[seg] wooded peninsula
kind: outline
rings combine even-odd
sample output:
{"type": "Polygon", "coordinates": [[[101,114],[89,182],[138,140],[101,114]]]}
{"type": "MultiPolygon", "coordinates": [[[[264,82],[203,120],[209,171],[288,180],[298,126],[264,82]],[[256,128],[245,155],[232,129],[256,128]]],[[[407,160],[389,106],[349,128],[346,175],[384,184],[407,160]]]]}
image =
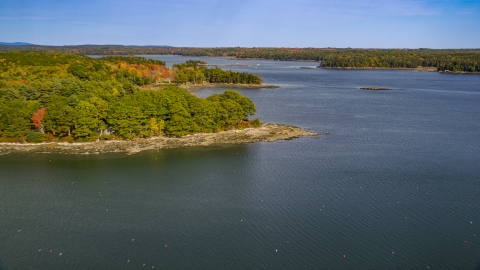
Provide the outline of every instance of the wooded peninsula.
{"type": "Polygon", "coordinates": [[[261,126],[258,119],[248,120],[256,111],[256,107],[250,99],[230,90],[204,98],[198,97],[177,85],[187,83],[193,84],[200,83],[257,84],[262,82],[261,78],[254,74],[225,71],[217,67],[208,69],[202,61],[191,61],[168,68],[164,62],[138,57],[128,57],[112,56],[95,59],[84,55],[70,53],[14,51],[0,54],[0,142],[82,142],[104,140],[146,138],[163,135],[177,137],[189,134],[215,132],[232,129],[241,129],[261,126]]]}
{"type": "Polygon", "coordinates": [[[466,73],[480,73],[480,49],[376,49],[327,48],[246,48],[240,47],[218,48],[201,48],[158,46],[136,46],[102,45],[56,46],[27,45],[29,46],[0,46],[0,51],[27,50],[58,52],[69,52],[90,55],[169,55],[223,57],[231,57],[237,60],[246,59],[257,59],[291,61],[314,61],[319,62],[321,68],[380,68],[403,69],[415,69],[420,67],[441,72],[466,73]]]}

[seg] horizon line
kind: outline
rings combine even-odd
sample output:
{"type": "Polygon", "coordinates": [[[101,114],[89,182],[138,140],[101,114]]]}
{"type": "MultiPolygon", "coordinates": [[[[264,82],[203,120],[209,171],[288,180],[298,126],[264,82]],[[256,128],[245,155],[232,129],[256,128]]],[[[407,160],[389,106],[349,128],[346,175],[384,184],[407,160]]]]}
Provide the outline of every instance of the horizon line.
{"type": "Polygon", "coordinates": [[[249,47],[245,46],[214,46],[210,47],[206,46],[183,46],[161,45],[134,45],[112,44],[87,44],[65,45],[51,45],[37,44],[25,42],[0,42],[0,46],[16,46],[20,47],[29,46],[56,47],[70,47],[93,46],[111,46],[134,47],[158,47],[181,48],[201,48],[205,49],[226,48],[244,48],[248,49],[263,48],[273,48],[312,49],[362,49],[366,50],[371,49],[379,49],[386,50],[390,49],[407,50],[449,50],[453,49],[466,50],[476,50],[480,49],[480,47],[476,48],[436,48],[420,47],[416,48],[408,47],[393,47],[389,48],[385,47],[314,47],[310,46],[304,47],[287,47],[281,46],[277,47],[273,46],[253,46],[249,47]]]}

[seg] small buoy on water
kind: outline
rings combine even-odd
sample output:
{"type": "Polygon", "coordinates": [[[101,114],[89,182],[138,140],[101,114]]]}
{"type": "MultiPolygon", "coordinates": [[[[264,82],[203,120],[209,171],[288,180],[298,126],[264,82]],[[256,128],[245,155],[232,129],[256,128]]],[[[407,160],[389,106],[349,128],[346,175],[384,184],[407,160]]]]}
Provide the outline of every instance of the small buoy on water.
{"type": "Polygon", "coordinates": [[[168,248],[168,245],[166,244],[165,243],[164,248],[168,248]]]}
{"type": "Polygon", "coordinates": [[[346,254],[345,255],[344,253],[343,258],[346,259],[346,254]]]}
{"type": "Polygon", "coordinates": [[[128,260],[127,259],[127,263],[130,263],[132,261],[128,260]]]}

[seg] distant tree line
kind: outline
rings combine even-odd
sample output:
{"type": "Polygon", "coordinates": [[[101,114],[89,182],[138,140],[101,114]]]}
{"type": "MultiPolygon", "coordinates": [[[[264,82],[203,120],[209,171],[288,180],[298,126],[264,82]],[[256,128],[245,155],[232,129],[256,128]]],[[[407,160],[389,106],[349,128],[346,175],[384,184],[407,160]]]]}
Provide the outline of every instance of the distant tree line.
{"type": "MultiPolygon", "coordinates": [[[[191,71],[193,61],[172,69],[166,67],[164,62],[137,57],[107,57],[95,59],[77,54],[46,52],[10,52],[0,54],[0,141],[22,142],[61,141],[87,141],[103,139],[120,138],[128,139],[161,135],[176,136],[199,132],[216,132],[221,130],[259,125],[258,119],[252,121],[247,118],[255,114],[256,108],[251,100],[232,90],[205,98],[199,98],[173,84],[169,86],[168,81],[176,82],[177,73],[184,69],[191,71]],[[145,90],[142,86],[161,85],[153,90],[145,90]]],[[[208,69],[202,66],[194,70],[208,73],[208,69]]],[[[230,71],[222,71],[219,73],[230,75],[230,71]]]]}
{"type": "Polygon", "coordinates": [[[373,68],[406,68],[429,67],[437,68],[438,71],[444,71],[449,70],[453,72],[480,72],[480,51],[458,51],[420,50],[416,51],[404,50],[351,50],[344,52],[339,52],[331,53],[322,57],[321,63],[321,67],[343,68],[347,67],[360,68],[364,67],[373,68]]]}
{"type": "Polygon", "coordinates": [[[295,61],[320,61],[322,67],[339,68],[369,68],[373,67],[382,68],[404,68],[433,67],[440,71],[448,70],[454,72],[480,72],[480,49],[359,49],[315,48],[246,48],[238,47],[216,48],[157,47],[153,46],[127,46],[111,45],[107,46],[95,45],[71,46],[0,46],[0,51],[27,50],[54,52],[67,52],[91,55],[178,55],[197,57],[203,56],[230,57],[240,59],[261,59],[295,61]]]}
{"type": "Polygon", "coordinates": [[[177,64],[173,65],[173,69],[175,72],[175,81],[181,83],[188,83],[186,82],[195,83],[201,82],[216,83],[239,84],[262,84],[262,79],[258,75],[252,74],[245,72],[241,72],[225,71],[217,67],[213,68],[208,68],[205,66],[207,62],[190,60],[182,64],[177,64]]]}

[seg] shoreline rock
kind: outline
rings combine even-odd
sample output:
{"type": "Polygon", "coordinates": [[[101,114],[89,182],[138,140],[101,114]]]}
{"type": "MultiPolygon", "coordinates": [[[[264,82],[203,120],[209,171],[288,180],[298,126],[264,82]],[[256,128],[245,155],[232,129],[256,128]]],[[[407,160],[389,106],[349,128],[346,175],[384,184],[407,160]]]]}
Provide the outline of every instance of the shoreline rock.
{"type": "Polygon", "coordinates": [[[304,130],[298,127],[286,125],[264,123],[260,128],[249,128],[242,130],[232,130],[215,133],[200,133],[188,135],[179,138],[171,137],[156,137],[145,139],[100,141],[96,142],[74,143],[55,142],[47,143],[0,143],[0,155],[37,153],[45,153],[68,154],[83,155],[107,153],[124,153],[131,155],[148,150],[156,150],[177,148],[195,146],[206,146],[218,144],[237,144],[251,143],[261,141],[270,142],[280,140],[287,140],[304,136],[318,136],[317,133],[304,130]]]}
{"type": "Polygon", "coordinates": [[[372,90],[376,91],[381,90],[393,90],[392,88],[376,87],[362,87],[359,89],[364,90],[372,90]]]}

